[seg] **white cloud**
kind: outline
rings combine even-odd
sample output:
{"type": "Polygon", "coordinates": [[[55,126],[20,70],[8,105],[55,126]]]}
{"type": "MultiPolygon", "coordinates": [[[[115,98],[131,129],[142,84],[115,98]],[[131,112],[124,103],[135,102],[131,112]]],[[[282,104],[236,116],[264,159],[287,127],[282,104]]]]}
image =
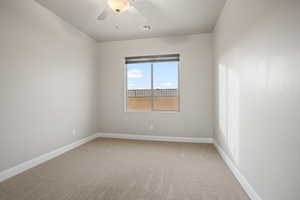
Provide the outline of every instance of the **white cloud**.
{"type": "Polygon", "coordinates": [[[177,88],[177,84],[173,82],[162,82],[164,83],[160,83],[159,87],[162,88],[177,88]]]}
{"type": "Polygon", "coordinates": [[[164,82],[166,83],[161,83],[160,86],[163,87],[168,87],[172,86],[172,83],[170,82],[164,82]]]}
{"type": "Polygon", "coordinates": [[[135,89],[136,84],[132,83],[128,83],[128,89],[135,89]]]}
{"type": "Polygon", "coordinates": [[[139,79],[139,78],[143,78],[144,76],[143,71],[136,69],[131,69],[133,70],[129,70],[128,73],[128,78],[139,79]]]}

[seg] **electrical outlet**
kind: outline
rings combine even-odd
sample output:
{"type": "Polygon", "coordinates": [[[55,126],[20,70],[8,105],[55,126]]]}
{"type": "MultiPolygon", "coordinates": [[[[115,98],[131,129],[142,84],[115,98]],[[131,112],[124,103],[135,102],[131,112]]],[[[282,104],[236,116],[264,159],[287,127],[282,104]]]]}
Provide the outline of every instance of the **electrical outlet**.
{"type": "Polygon", "coordinates": [[[153,130],[154,128],[154,122],[152,121],[150,121],[149,126],[149,130],[153,130]]]}
{"type": "Polygon", "coordinates": [[[151,124],[150,123],[149,130],[153,130],[154,128],[154,126],[155,125],[151,124]]]}
{"type": "Polygon", "coordinates": [[[76,136],[77,132],[76,134],[76,129],[73,129],[72,132],[73,136],[76,136]]]}

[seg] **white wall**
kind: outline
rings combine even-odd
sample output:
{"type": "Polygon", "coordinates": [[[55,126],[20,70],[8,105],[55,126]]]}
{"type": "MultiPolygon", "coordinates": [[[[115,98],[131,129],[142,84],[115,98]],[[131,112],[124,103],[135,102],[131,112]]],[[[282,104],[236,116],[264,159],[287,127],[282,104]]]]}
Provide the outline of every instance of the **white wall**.
{"type": "Polygon", "coordinates": [[[215,135],[218,142],[232,159],[263,200],[293,200],[300,199],[300,192],[299,188],[300,180],[300,154],[300,68],[300,0],[228,0],[214,32],[216,67],[217,91],[217,121],[215,135]]]}
{"type": "Polygon", "coordinates": [[[95,42],[91,39],[63,21],[59,18],[33,1],[7,0],[1,0],[0,5],[0,130],[0,171],[50,151],[96,132],[97,130],[95,122],[96,116],[97,69],[95,53],[95,42]],[[76,137],[71,134],[74,127],[77,131],[76,137]]]}
{"type": "Polygon", "coordinates": [[[98,47],[99,65],[100,74],[99,109],[100,116],[99,123],[101,132],[138,134],[164,136],[199,137],[212,137],[213,127],[212,119],[213,85],[212,49],[211,34],[203,34],[201,35],[196,35],[166,38],[143,39],[135,40],[99,43],[98,47]],[[168,54],[170,53],[180,53],[181,59],[181,109],[180,113],[148,112],[124,112],[124,58],[127,56],[137,56],[163,54],[168,54]],[[154,123],[154,130],[149,129],[150,123],[154,123]]]}

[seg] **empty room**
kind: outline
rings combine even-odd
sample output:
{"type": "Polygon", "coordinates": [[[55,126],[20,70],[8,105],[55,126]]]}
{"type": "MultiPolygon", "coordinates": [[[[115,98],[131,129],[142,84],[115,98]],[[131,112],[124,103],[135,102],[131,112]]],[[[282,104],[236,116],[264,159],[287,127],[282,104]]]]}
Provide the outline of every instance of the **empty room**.
{"type": "Polygon", "coordinates": [[[300,0],[0,0],[0,200],[300,200],[300,0]]]}

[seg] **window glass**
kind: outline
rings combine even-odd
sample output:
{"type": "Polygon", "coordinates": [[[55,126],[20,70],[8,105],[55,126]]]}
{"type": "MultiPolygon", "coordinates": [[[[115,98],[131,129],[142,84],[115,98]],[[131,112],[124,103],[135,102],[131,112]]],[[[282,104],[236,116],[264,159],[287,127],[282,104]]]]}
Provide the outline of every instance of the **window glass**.
{"type": "Polygon", "coordinates": [[[127,67],[127,98],[128,96],[127,103],[127,109],[130,110],[143,110],[147,111],[152,109],[151,90],[151,63],[140,63],[138,64],[128,64],[127,67]]]}
{"type": "Polygon", "coordinates": [[[126,75],[127,84],[126,88],[127,96],[127,110],[132,111],[179,111],[179,54],[173,54],[171,55],[150,56],[134,57],[130,57],[126,58],[126,64],[127,68],[126,75]]]}
{"type": "Polygon", "coordinates": [[[153,109],[156,110],[168,110],[173,111],[173,110],[177,111],[178,109],[178,62],[163,62],[159,63],[153,63],[153,109]]]}

